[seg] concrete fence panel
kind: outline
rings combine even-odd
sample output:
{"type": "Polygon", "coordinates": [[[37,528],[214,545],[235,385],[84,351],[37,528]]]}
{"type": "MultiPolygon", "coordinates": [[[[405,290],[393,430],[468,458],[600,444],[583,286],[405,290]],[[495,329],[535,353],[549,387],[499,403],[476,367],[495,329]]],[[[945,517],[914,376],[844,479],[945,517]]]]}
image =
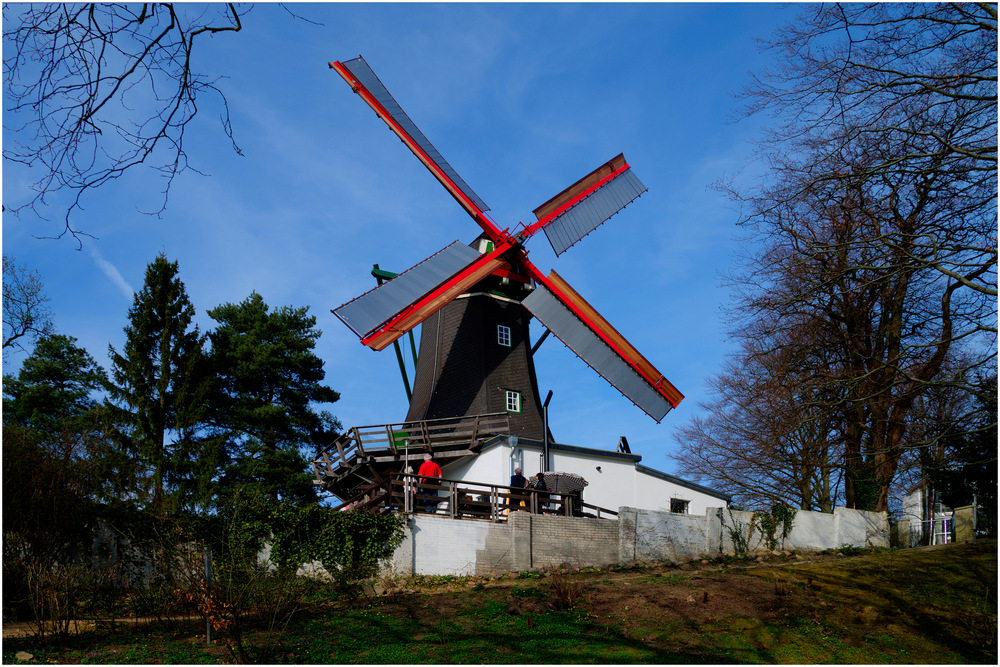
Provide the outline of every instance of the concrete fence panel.
{"type": "Polygon", "coordinates": [[[663,512],[621,507],[619,511],[619,561],[624,562],[631,560],[677,560],[718,551],[721,527],[717,518],[717,510],[711,509],[703,516],[663,512]]]}
{"type": "Polygon", "coordinates": [[[964,506],[966,507],[955,508],[953,513],[954,527],[954,541],[959,543],[966,542],[973,542],[975,535],[975,523],[976,517],[975,510],[975,506],[964,506]]]}
{"type": "MultiPolygon", "coordinates": [[[[782,525],[778,526],[775,532],[776,548],[799,551],[819,551],[847,546],[862,547],[889,547],[889,524],[886,512],[870,512],[837,507],[832,514],[796,510],[790,533],[782,540],[782,525]]],[[[766,537],[751,512],[723,509],[722,552],[727,553],[739,553],[741,545],[737,541],[744,540],[748,552],[767,550],[766,537]]]]}
{"type": "Polygon", "coordinates": [[[837,514],[801,511],[795,513],[791,532],[783,543],[780,539],[781,527],[778,528],[778,549],[801,551],[818,551],[837,548],[841,546],[840,537],[837,527],[837,514]]]}
{"type": "Polygon", "coordinates": [[[834,511],[834,515],[837,521],[837,530],[840,542],[835,547],[846,545],[861,547],[889,547],[890,543],[888,514],[884,512],[875,512],[850,509],[845,507],[837,507],[834,511]]]}

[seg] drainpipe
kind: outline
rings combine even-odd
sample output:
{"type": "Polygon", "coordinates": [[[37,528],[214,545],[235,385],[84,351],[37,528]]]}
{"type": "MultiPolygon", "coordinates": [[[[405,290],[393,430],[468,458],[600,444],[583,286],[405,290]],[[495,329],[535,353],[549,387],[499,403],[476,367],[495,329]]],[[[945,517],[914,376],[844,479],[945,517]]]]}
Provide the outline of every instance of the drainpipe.
{"type": "Polygon", "coordinates": [[[549,471],[549,440],[548,417],[548,406],[553,394],[552,390],[549,390],[543,405],[543,472],[549,471]]]}

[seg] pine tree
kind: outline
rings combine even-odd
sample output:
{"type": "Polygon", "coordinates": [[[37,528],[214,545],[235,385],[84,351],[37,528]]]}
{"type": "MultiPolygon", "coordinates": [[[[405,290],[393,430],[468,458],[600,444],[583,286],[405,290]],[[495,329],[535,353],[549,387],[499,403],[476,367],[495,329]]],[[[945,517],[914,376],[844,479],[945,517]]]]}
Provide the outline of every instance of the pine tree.
{"type": "Polygon", "coordinates": [[[4,585],[17,591],[19,567],[13,564],[11,581],[7,580],[7,559],[20,564],[32,562],[49,565],[72,556],[75,550],[86,548],[93,536],[89,529],[97,502],[116,498],[119,480],[114,455],[109,455],[101,418],[101,407],[94,396],[105,387],[106,378],[103,370],[85,350],[77,346],[74,338],[63,335],[50,335],[41,338],[16,375],[5,375],[3,385],[3,473],[4,585]]]}
{"type": "Polygon", "coordinates": [[[251,484],[272,499],[287,498],[297,502],[307,502],[316,498],[303,449],[310,451],[330,437],[340,425],[329,413],[315,411],[313,404],[332,403],[339,399],[339,393],[321,384],[325,377],[323,362],[312,352],[321,332],[315,328],[316,320],[307,314],[308,308],[283,307],[271,312],[261,296],[255,292],[240,304],[224,304],[207,313],[220,324],[209,333],[213,366],[218,376],[220,393],[213,402],[214,422],[225,432],[229,448],[229,463],[223,476],[224,487],[229,489],[241,484],[251,484]]]}
{"type": "Polygon", "coordinates": [[[84,348],[77,347],[75,338],[63,335],[51,335],[40,339],[31,354],[24,362],[17,376],[4,375],[3,394],[3,416],[5,425],[15,424],[32,430],[44,440],[49,442],[97,407],[97,401],[91,396],[105,387],[106,374],[84,348]]]}
{"type": "Polygon", "coordinates": [[[178,276],[178,265],[161,254],[147,267],[143,288],[135,297],[129,313],[129,325],[125,327],[126,341],[121,355],[109,346],[112,365],[111,401],[124,427],[120,433],[120,444],[135,455],[147,471],[151,506],[156,510],[163,510],[168,491],[175,491],[178,497],[193,486],[203,485],[212,474],[211,457],[200,457],[198,450],[205,442],[196,437],[211,382],[203,354],[204,337],[193,323],[195,311],[178,276]],[[192,468],[190,462],[203,459],[200,469],[192,468]]]}

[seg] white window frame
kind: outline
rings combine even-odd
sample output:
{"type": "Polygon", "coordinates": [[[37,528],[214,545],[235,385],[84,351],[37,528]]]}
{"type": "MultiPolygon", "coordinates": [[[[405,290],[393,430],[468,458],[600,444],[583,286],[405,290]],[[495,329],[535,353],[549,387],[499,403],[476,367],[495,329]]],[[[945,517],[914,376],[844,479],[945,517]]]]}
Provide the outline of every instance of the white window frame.
{"type": "Polygon", "coordinates": [[[511,338],[511,327],[503,325],[498,325],[497,334],[498,345],[508,347],[512,347],[511,338]]]}
{"type": "Polygon", "coordinates": [[[522,398],[521,393],[513,390],[505,390],[505,403],[507,412],[517,413],[521,413],[522,409],[522,398]]]}

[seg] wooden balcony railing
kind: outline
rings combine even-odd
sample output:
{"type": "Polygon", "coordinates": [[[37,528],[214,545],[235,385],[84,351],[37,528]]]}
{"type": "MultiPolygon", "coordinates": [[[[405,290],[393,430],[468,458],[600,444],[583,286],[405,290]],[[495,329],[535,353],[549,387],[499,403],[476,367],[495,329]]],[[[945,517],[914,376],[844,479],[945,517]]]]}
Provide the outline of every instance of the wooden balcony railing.
{"type": "Polygon", "coordinates": [[[618,512],[582,502],[575,494],[544,491],[500,485],[439,478],[433,478],[421,483],[417,475],[396,472],[387,482],[375,486],[339,505],[333,509],[366,509],[382,513],[397,511],[408,513],[424,512],[448,516],[454,519],[477,519],[498,522],[506,521],[511,511],[525,511],[537,514],[602,518],[616,517],[618,512]]]}

